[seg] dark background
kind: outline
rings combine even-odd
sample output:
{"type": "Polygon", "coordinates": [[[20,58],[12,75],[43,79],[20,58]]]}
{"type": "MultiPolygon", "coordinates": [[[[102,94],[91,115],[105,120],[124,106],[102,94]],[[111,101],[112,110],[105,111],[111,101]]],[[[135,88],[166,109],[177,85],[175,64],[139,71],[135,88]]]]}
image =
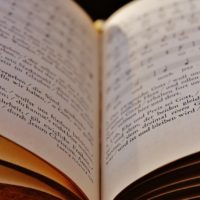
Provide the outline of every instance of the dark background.
{"type": "Polygon", "coordinates": [[[74,0],[86,11],[94,20],[97,19],[105,19],[109,17],[112,13],[125,4],[131,1],[132,0],[74,0]]]}

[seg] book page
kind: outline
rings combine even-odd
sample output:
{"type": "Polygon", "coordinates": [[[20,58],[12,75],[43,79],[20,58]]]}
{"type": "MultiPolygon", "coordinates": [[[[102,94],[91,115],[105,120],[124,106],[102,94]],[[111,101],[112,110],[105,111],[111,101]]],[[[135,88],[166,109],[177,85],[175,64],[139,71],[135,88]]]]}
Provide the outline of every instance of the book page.
{"type": "Polygon", "coordinates": [[[97,36],[90,18],[77,6],[70,0],[61,0],[57,1],[51,0],[36,0],[26,1],[0,0],[0,7],[0,108],[1,112],[0,119],[0,133],[5,137],[20,145],[42,158],[65,174],[71,178],[90,199],[97,199],[99,195],[98,191],[99,187],[98,152],[98,95],[97,36]]]}
{"type": "Polygon", "coordinates": [[[55,196],[61,199],[65,199],[65,196],[63,195],[53,188],[39,180],[33,177],[18,171],[11,168],[6,167],[2,165],[0,167],[0,175],[1,173],[0,180],[0,184],[7,184],[12,185],[21,186],[42,191],[55,196]]]}
{"type": "Polygon", "coordinates": [[[103,137],[103,148],[102,156],[103,170],[102,187],[103,199],[112,199],[129,184],[148,173],[163,165],[190,154],[199,151],[200,137],[199,131],[200,127],[199,121],[200,115],[200,92],[199,94],[200,74],[199,68],[200,60],[200,39],[199,35],[200,29],[199,18],[200,4],[198,0],[142,0],[128,5],[119,11],[110,18],[105,25],[104,44],[104,75],[103,92],[104,96],[103,137]]]}
{"type": "MultiPolygon", "coordinates": [[[[35,173],[45,177],[61,185],[66,188],[74,194],[80,197],[80,198],[84,196],[72,181],[65,176],[58,170],[54,167],[43,160],[37,156],[18,145],[0,136],[0,164],[6,162],[6,163],[10,163],[14,165],[19,167],[20,166],[23,168],[22,173],[24,170],[28,170],[35,173]]],[[[0,182],[2,182],[1,179],[0,182]]]]}

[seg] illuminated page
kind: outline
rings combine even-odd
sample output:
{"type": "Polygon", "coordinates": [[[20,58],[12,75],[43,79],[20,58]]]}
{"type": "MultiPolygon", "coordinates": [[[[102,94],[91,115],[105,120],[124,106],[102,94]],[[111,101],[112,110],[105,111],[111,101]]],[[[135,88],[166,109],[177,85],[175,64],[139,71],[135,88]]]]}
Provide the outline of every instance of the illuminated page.
{"type": "MultiPolygon", "coordinates": [[[[0,180],[0,184],[6,184],[10,185],[21,186],[31,189],[35,189],[55,196],[61,199],[65,199],[66,198],[65,196],[61,194],[53,188],[44,183],[36,178],[33,177],[18,171],[11,168],[6,167],[2,165],[0,167],[0,174],[1,172],[0,180]]],[[[1,190],[1,194],[2,196],[2,192],[1,190]]]]}
{"type": "Polygon", "coordinates": [[[105,25],[104,52],[103,92],[104,96],[103,137],[103,148],[102,156],[103,170],[102,187],[103,199],[112,199],[129,184],[146,174],[159,167],[165,164],[187,155],[199,151],[200,143],[200,136],[199,132],[200,126],[199,120],[200,116],[200,95],[199,91],[200,81],[200,72],[199,68],[200,60],[200,39],[199,35],[200,29],[199,18],[200,4],[198,0],[162,0],[141,0],[131,4],[122,9],[111,17],[105,25]]]}
{"type": "Polygon", "coordinates": [[[61,0],[57,1],[51,0],[12,1],[8,0],[0,0],[0,108],[1,112],[0,119],[0,131],[3,136],[6,137],[37,155],[61,171],[73,180],[90,199],[98,199],[99,194],[98,163],[98,104],[97,51],[97,36],[93,27],[93,23],[83,11],[71,1],[61,0]]]}

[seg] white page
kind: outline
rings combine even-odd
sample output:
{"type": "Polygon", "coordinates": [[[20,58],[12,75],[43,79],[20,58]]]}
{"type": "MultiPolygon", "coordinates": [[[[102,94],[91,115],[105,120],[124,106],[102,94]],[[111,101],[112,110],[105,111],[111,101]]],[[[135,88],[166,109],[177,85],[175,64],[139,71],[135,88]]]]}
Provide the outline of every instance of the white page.
{"type": "Polygon", "coordinates": [[[86,14],[77,6],[72,1],[36,0],[29,1],[23,0],[19,1],[1,0],[0,5],[0,106],[1,113],[0,118],[0,130],[1,134],[28,149],[60,170],[72,179],[90,199],[98,199],[99,194],[98,163],[98,91],[97,44],[97,36],[92,22],[86,14]]]}
{"type": "Polygon", "coordinates": [[[200,114],[199,110],[200,106],[200,92],[199,94],[200,74],[199,68],[200,60],[200,39],[199,35],[200,29],[199,17],[200,9],[200,2],[197,0],[142,0],[128,5],[110,18],[105,25],[104,52],[104,92],[103,140],[102,165],[103,170],[102,187],[103,199],[112,199],[123,189],[131,183],[151,171],[165,164],[187,155],[199,151],[200,144],[199,123],[200,114]]]}

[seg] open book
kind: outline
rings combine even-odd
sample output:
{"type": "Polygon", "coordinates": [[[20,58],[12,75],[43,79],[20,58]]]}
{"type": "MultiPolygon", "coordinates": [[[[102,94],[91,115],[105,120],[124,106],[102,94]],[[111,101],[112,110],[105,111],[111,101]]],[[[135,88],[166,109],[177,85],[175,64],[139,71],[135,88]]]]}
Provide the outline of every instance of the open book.
{"type": "Polygon", "coordinates": [[[101,199],[105,200],[118,199],[143,199],[150,198],[165,199],[166,195],[182,195],[186,198],[193,191],[194,196],[200,195],[199,184],[199,157],[198,153],[200,149],[200,55],[200,2],[196,0],[139,0],[129,4],[114,14],[106,21],[101,24],[100,32],[82,9],[70,0],[36,0],[26,1],[0,0],[0,160],[0,184],[20,186],[41,191],[60,199],[88,199],[92,200],[101,199]]]}

